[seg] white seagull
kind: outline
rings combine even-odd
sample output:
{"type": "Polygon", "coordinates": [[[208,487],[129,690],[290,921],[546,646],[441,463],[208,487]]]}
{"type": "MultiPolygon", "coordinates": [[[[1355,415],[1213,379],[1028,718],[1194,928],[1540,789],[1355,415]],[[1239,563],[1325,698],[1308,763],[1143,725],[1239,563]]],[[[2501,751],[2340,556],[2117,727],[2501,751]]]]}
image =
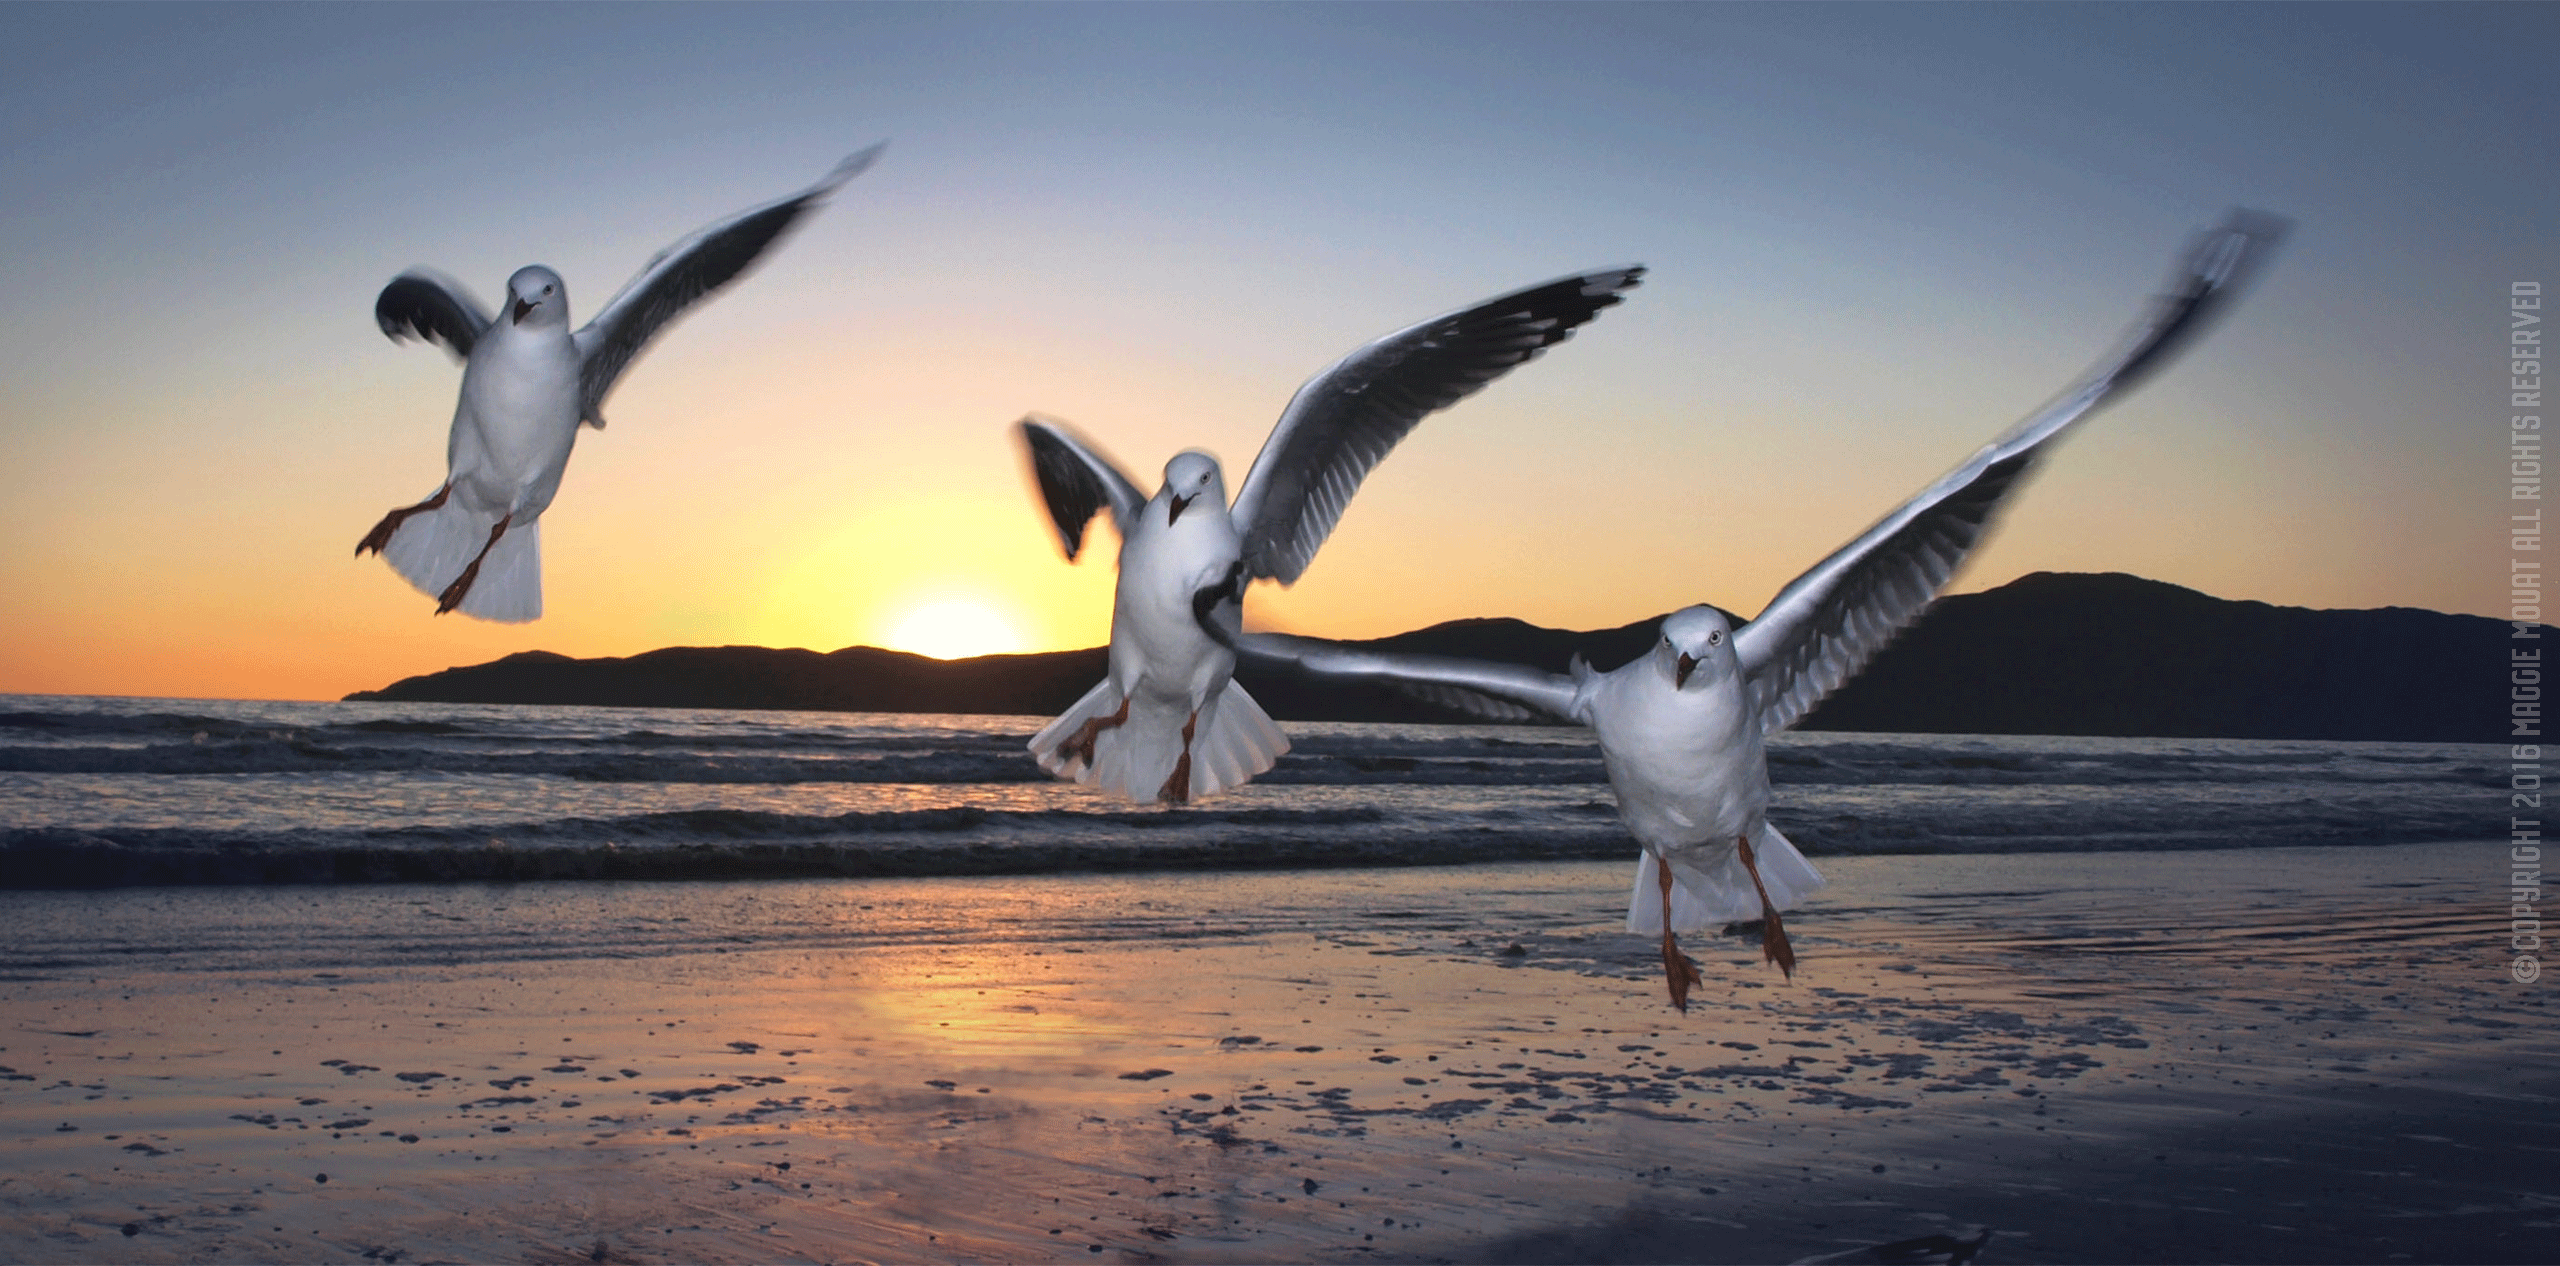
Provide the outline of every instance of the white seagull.
{"type": "Polygon", "coordinates": [[[884,146],[875,145],[851,156],[809,189],[716,222],[662,251],[582,328],[571,333],[565,283],[551,267],[530,264],[508,278],[504,319],[496,321],[455,280],[429,270],[411,269],[390,282],[376,299],[376,322],[394,341],[412,336],[443,344],[466,364],[448,442],[448,479],[418,504],[392,510],[359,542],[354,553],[377,552],[413,586],[439,600],[438,610],[499,622],[531,621],[542,615],[538,519],[555,495],[581,423],[603,429],[602,403],[623,371],[652,338],[689,306],[732,281],[832,192],[872,164],[884,146]]]}
{"type": "Polygon", "coordinates": [[[1753,621],[1739,626],[1715,606],[1693,606],[1666,617],[1651,653],[1604,674],[1575,657],[1566,676],[1511,664],[1385,652],[1301,637],[1237,633],[1223,611],[1236,582],[1197,595],[1200,624],[1246,659],[1333,677],[1383,679],[1418,695],[1493,720],[1569,720],[1596,730],[1622,820],[1643,848],[1628,912],[1629,932],[1658,933],[1671,1000],[1685,1012],[1688,989],[1702,979],[1678,948],[1675,933],[1757,913],[1764,921],[1764,954],[1791,977],[1794,957],[1779,914],[1825,882],[1766,817],[1771,791],[1763,740],[1795,723],[1923,611],[1983,535],[2000,504],[2053,439],[2188,345],[2284,234],[2284,220],[2237,210],[2190,245],[2171,284],[2114,353],[2063,394],[1782,589],[1753,621]]]}
{"type": "Polygon", "coordinates": [[[1028,744],[1044,770],[1136,800],[1180,803],[1240,785],[1270,767],[1289,744],[1265,712],[1230,678],[1235,657],[1201,630],[1193,595],[1230,578],[1238,602],[1247,576],[1294,583],[1331,531],[1363,477],[1424,417],[1465,397],[1573,332],[1638,284],[1644,268],[1630,265],[1561,278],[1413,325],[1357,349],[1305,383],[1288,404],[1229,508],[1221,467],[1209,454],[1186,450],[1166,464],[1163,486],[1150,499],[1100,451],[1061,426],[1032,416],[1019,423],[1032,470],[1069,560],[1077,557],[1088,520],[1107,507],[1121,538],[1107,677],[1028,744]]]}

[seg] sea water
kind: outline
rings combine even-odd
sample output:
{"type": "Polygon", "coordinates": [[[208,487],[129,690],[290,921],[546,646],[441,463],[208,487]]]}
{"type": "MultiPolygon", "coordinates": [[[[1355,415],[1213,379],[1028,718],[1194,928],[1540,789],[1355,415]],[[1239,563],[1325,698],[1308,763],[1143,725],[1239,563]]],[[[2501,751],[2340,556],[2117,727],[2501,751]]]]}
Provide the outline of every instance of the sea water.
{"type": "MultiPolygon", "coordinates": [[[[1476,863],[1632,858],[1591,734],[1576,728],[1290,722],[1291,752],[1252,785],[1192,806],[1129,805],[1047,777],[1023,749],[1044,718],[683,709],[0,696],[0,888],[497,879],[722,879],[838,875],[944,875],[1476,863]]],[[[2444,841],[2497,834],[2502,749],[2466,744],[1802,733],[1772,740],[1773,821],[1810,856],[2233,848],[2444,841]]]]}

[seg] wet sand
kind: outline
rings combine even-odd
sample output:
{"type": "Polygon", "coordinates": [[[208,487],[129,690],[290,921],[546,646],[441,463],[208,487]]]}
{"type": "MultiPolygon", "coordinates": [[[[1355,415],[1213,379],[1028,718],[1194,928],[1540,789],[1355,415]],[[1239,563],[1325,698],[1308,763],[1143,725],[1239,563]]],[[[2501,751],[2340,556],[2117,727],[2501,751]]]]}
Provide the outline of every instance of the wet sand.
{"type": "Polygon", "coordinates": [[[13,1261],[1789,1261],[1934,1232],[1994,1230],[1981,1261],[2539,1261],[2560,1231],[2560,1041],[2545,986],[2513,983],[2503,947],[2500,844],[2232,852],[1830,859],[1831,887],[1789,920],[1802,962],[1789,983],[1741,936],[1696,938],[1708,984],[1686,1017],[1667,1007],[1652,947],[1618,931],[1631,864],[744,884],[558,884],[0,894],[0,1258],[13,1261]]]}

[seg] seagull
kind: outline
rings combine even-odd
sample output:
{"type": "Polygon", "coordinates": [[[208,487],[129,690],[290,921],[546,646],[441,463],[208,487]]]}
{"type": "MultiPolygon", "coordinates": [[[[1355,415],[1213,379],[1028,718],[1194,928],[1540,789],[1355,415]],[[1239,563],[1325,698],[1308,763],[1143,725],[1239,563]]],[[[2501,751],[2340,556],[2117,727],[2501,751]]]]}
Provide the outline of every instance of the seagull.
{"type": "Polygon", "coordinates": [[[1513,664],[1386,652],[1305,637],[1240,633],[1229,613],[1238,577],[1194,595],[1195,616],[1204,630],[1247,661],[1332,677],[1381,680],[1487,720],[1567,720],[1595,730],[1622,820],[1643,849],[1627,916],[1630,933],[1658,933],[1671,1001],[1685,1013],[1689,988],[1704,982],[1677,944],[1676,933],[1759,911],[1765,956],[1791,978],[1795,957],[1779,914],[1825,881],[1765,816],[1772,796],[1763,741],[1801,719],[1925,609],[1982,536],[2005,498],[2057,437],[2190,344],[2264,260],[2288,227],[2280,217],[2238,209],[2190,243],[2170,284],[2117,349],[2065,392],[1789,584],[1748,624],[1706,604],[1666,616],[1648,653],[1612,671],[1596,672],[1577,655],[1564,676],[1513,664]]]}
{"type": "Polygon", "coordinates": [[[537,263],[510,276],[502,320],[496,320],[456,281],[432,270],[412,269],[393,279],[378,295],[374,316],[385,335],[441,343],[466,365],[448,441],[448,478],[430,497],[388,513],[358,544],[354,554],[378,553],[414,587],[438,599],[437,615],[452,611],[494,622],[524,622],[542,615],[538,519],[555,496],[580,425],[604,428],[602,402],[626,367],[657,333],[694,303],[734,280],[827,196],[873,163],[886,143],[850,155],[817,185],[714,223],[660,252],[582,328],[571,333],[566,285],[555,270],[537,263]]]}
{"type": "Polygon", "coordinates": [[[1289,743],[1265,712],[1231,678],[1234,656],[1201,631],[1192,596],[1232,574],[1235,603],[1248,577],[1294,583],[1332,529],[1361,480],[1425,416],[1454,403],[1566,337],[1641,281],[1641,265],[1570,275],[1413,325],[1355,350],[1302,385],[1275,426],[1230,508],[1221,465],[1205,451],[1185,451],[1167,462],[1161,487],[1149,498],[1106,455],[1062,424],[1033,414],[1018,423],[1034,477],[1069,561],[1077,558],[1088,521],[1107,507],[1121,539],[1107,678],[1031,739],[1029,747],[1044,770],[1138,801],[1179,804],[1243,784],[1273,764],[1289,743]]]}

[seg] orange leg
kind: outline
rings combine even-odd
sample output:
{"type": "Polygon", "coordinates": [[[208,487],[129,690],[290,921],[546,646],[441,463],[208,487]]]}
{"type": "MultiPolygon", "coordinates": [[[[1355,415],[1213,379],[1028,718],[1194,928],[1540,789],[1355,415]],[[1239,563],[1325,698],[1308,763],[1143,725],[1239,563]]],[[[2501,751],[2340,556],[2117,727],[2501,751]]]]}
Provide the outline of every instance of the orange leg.
{"type": "Polygon", "coordinates": [[[441,615],[451,611],[463,601],[475,580],[479,569],[488,552],[502,536],[511,522],[511,516],[501,518],[493,528],[487,542],[456,580],[441,593],[436,614],[441,615]]]}
{"type": "Polygon", "coordinates": [[[1191,757],[1190,749],[1198,714],[1196,709],[1186,721],[1182,731],[1183,746],[1174,768],[1159,793],[1159,801],[1178,804],[1187,803],[1190,789],[1191,757]]]}
{"type": "Polygon", "coordinates": [[[1656,858],[1657,874],[1663,910],[1663,959],[1671,999],[1676,1007],[1685,1014],[1688,992],[1692,986],[1702,986],[1703,980],[1696,967],[1678,948],[1672,931],[1671,896],[1674,881],[1668,862],[1656,858]]]}
{"type": "Polygon", "coordinates": [[[1096,739],[1101,731],[1123,725],[1128,718],[1129,701],[1126,695],[1116,713],[1106,717],[1088,719],[1062,747],[1063,751],[1089,768],[1094,764],[1096,739]]]}
{"type": "Polygon", "coordinates": [[[360,542],[353,553],[359,558],[369,551],[378,554],[385,548],[401,524],[412,515],[441,507],[449,497],[451,486],[449,482],[432,497],[413,506],[391,510],[360,542]]]}
{"type": "Polygon", "coordinates": [[[1757,870],[1754,853],[1747,838],[1738,838],[1739,855],[1757,890],[1763,909],[1764,935],[1764,960],[1778,963],[1787,978],[1791,980],[1795,957],[1778,911],[1770,901],[1757,870]]]}

